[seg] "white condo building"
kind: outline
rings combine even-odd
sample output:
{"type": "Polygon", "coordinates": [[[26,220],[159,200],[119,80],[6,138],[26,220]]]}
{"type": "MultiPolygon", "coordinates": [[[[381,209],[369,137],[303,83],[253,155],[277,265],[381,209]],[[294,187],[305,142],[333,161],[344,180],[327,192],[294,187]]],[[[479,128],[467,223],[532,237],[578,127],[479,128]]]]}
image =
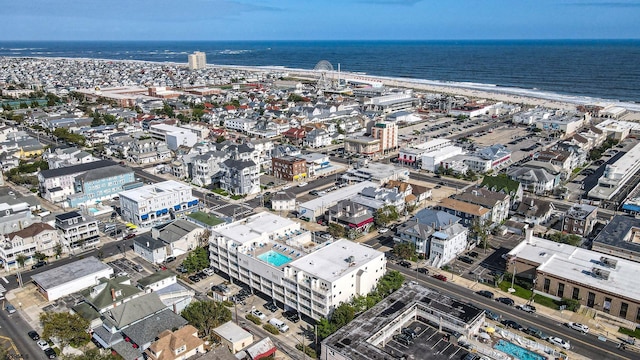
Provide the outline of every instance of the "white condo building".
{"type": "Polygon", "coordinates": [[[125,191],[120,193],[120,203],[123,220],[130,222],[138,226],[145,227],[149,227],[165,223],[197,210],[199,202],[197,198],[192,195],[192,190],[190,186],[176,181],[170,180],[125,191]]]}
{"type": "Polygon", "coordinates": [[[340,303],[349,301],[355,296],[367,294],[374,289],[378,281],[386,272],[386,261],[384,253],[351,241],[341,240],[319,244],[312,241],[311,233],[301,228],[299,223],[267,212],[262,212],[245,219],[231,223],[212,231],[210,239],[210,260],[213,267],[229,275],[232,281],[240,281],[265,294],[281,304],[287,309],[294,309],[305,315],[315,319],[328,316],[340,303]]]}
{"type": "Polygon", "coordinates": [[[203,52],[197,51],[192,54],[188,54],[188,61],[189,69],[193,70],[202,69],[206,68],[206,54],[203,52]]]}
{"type": "Polygon", "coordinates": [[[198,140],[198,137],[196,133],[188,129],[165,124],[159,124],[155,125],[150,125],[149,132],[153,138],[167,142],[167,147],[171,150],[175,150],[182,146],[191,147],[195,145],[198,140]]]}

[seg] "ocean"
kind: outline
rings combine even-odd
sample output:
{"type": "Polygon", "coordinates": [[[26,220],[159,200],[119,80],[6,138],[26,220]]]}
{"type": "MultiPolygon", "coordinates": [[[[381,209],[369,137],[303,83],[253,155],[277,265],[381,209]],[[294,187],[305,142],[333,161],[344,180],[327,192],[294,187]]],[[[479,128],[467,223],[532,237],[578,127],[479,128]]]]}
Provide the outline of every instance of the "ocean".
{"type": "Polygon", "coordinates": [[[0,56],[21,57],[69,57],[187,63],[187,54],[196,51],[206,52],[208,64],[253,66],[281,66],[289,68],[312,69],[321,60],[327,60],[337,69],[339,63],[343,71],[366,73],[372,75],[461,83],[480,87],[521,89],[525,92],[537,92],[567,95],[589,99],[607,99],[640,104],[640,40],[617,40],[559,41],[272,41],[189,41],[175,42],[171,41],[71,42],[0,42],[0,56]]]}

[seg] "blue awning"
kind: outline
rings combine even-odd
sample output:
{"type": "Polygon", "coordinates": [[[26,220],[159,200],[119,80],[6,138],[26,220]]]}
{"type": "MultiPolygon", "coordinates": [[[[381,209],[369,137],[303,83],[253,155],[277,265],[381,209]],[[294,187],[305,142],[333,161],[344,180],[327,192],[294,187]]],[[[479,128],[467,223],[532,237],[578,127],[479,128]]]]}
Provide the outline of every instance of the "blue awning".
{"type": "Polygon", "coordinates": [[[141,220],[147,220],[148,218],[148,214],[145,214],[141,215],[141,220]]]}
{"type": "Polygon", "coordinates": [[[163,209],[161,210],[162,214],[167,214],[168,213],[168,209],[164,208],[166,209],[163,209]]]}
{"type": "Polygon", "coordinates": [[[156,211],[156,216],[158,216],[162,215],[162,211],[161,210],[157,210],[159,211],[156,211]]]}
{"type": "Polygon", "coordinates": [[[197,199],[193,201],[193,204],[196,205],[199,203],[199,200],[197,199]]]}
{"type": "Polygon", "coordinates": [[[175,205],[174,208],[174,210],[178,211],[179,209],[180,211],[181,205],[175,205]]]}

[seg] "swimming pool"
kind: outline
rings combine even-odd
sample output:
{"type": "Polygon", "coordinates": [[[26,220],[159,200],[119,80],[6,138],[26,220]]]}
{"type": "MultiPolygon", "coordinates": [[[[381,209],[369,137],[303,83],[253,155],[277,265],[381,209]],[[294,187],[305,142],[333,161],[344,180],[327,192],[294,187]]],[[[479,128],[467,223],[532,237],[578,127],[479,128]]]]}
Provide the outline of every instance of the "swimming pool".
{"type": "Polygon", "coordinates": [[[509,342],[500,339],[494,347],[495,349],[503,352],[514,357],[514,358],[522,360],[546,360],[547,358],[543,356],[528,350],[524,348],[509,342]]]}
{"type": "Polygon", "coordinates": [[[88,211],[94,214],[99,212],[101,210],[99,210],[95,208],[88,208],[88,211]]]}
{"type": "Polygon", "coordinates": [[[278,267],[279,267],[293,260],[289,257],[278,252],[272,251],[274,250],[270,250],[267,252],[257,256],[260,260],[267,262],[272,265],[278,267]]]}

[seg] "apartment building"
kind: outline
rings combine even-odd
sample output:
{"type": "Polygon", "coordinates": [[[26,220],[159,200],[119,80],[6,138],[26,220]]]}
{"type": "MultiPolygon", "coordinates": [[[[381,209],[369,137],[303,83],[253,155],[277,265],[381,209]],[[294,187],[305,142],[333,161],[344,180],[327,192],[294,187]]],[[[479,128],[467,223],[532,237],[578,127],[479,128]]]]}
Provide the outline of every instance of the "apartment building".
{"type": "Polygon", "coordinates": [[[378,121],[373,127],[371,131],[372,137],[380,140],[380,150],[384,153],[394,150],[398,147],[398,131],[397,124],[392,121],[378,121]]]}
{"type": "Polygon", "coordinates": [[[206,54],[203,52],[197,51],[193,53],[188,55],[188,66],[190,70],[197,70],[206,68],[206,54]]]}
{"type": "Polygon", "coordinates": [[[33,256],[37,251],[48,256],[53,256],[55,252],[55,248],[59,243],[59,234],[57,230],[48,224],[44,223],[35,223],[25,228],[5,235],[0,244],[0,260],[5,270],[10,270],[18,267],[17,259],[19,255],[23,255],[27,258],[26,265],[36,261],[33,256]]]}
{"type": "Polygon", "coordinates": [[[313,243],[309,232],[301,228],[299,223],[266,212],[262,212],[212,231],[210,242],[210,260],[213,267],[229,275],[232,281],[240,281],[276,301],[283,303],[287,309],[294,309],[305,315],[315,319],[328,316],[340,303],[349,301],[355,296],[367,294],[374,289],[378,281],[386,272],[386,262],[384,253],[357,243],[343,240],[321,244],[313,243]]]}
{"type": "Polygon", "coordinates": [[[190,186],[173,180],[169,180],[121,192],[119,193],[122,219],[142,227],[149,227],[169,222],[170,220],[184,216],[184,215],[198,210],[199,206],[199,200],[192,194],[192,190],[190,186]]]}
{"type": "Polygon", "coordinates": [[[75,177],[74,182],[74,194],[68,196],[68,205],[72,207],[77,207],[83,204],[91,203],[94,204],[98,201],[114,198],[119,192],[123,190],[124,186],[135,181],[134,171],[128,167],[117,165],[113,165],[84,173],[75,177]]]}
{"type": "Polygon", "coordinates": [[[99,242],[99,230],[97,220],[91,216],[85,215],[75,211],[55,215],[55,228],[61,231],[61,239],[63,247],[71,251],[79,250],[97,245],[99,242]]]}
{"type": "Polygon", "coordinates": [[[305,159],[289,156],[284,156],[286,157],[272,158],[272,173],[276,178],[281,179],[288,181],[293,181],[302,179],[307,177],[307,165],[305,159]]]}
{"type": "Polygon", "coordinates": [[[196,133],[186,128],[163,124],[157,124],[149,126],[149,134],[154,138],[166,142],[168,149],[175,150],[181,146],[192,147],[198,141],[198,137],[196,133]]]}
{"type": "Polygon", "coordinates": [[[118,165],[114,162],[109,160],[100,160],[92,162],[62,168],[43,170],[38,173],[39,189],[40,196],[48,201],[55,203],[61,202],[66,200],[68,196],[75,193],[75,177],[84,173],[109,166],[118,165]]]}

